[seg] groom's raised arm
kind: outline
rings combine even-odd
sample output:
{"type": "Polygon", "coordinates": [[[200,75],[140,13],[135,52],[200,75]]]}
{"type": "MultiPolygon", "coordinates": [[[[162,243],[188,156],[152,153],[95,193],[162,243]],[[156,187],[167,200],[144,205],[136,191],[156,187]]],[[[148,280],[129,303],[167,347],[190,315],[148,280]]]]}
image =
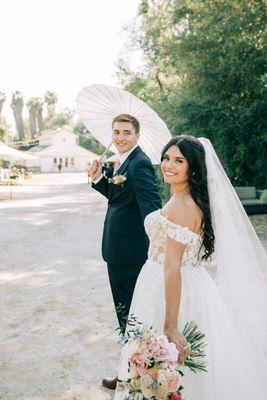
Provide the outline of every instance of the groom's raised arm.
{"type": "Polygon", "coordinates": [[[144,220],[147,215],[154,211],[158,209],[162,206],[161,200],[159,196],[156,184],[155,175],[155,171],[149,159],[143,159],[135,163],[131,172],[133,190],[143,219],[144,220]]]}

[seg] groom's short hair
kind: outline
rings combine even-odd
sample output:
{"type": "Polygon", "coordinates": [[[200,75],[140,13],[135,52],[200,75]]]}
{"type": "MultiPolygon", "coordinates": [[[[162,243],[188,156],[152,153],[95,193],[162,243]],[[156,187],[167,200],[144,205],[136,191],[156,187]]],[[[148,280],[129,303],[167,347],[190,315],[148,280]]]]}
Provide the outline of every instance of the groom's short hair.
{"type": "Polygon", "coordinates": [[[120,114],[113,119],[112,123],[112,127],[113,129],[114,122],[130,122],[133,126],[135,130],[136,133],[139,133],[140,129],[140,124],[138,120],[133,116],[129,114],[120,114]]]}

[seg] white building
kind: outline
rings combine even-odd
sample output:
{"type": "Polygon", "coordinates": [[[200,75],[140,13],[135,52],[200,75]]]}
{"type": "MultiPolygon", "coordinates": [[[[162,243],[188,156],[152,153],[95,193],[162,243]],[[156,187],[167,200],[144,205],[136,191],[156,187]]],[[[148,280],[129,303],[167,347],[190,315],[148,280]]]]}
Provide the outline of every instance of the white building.
{"type": "Polygon", "coordinates": [[[36,166],[40,167],[41,172],[58,172],[59,168],[58,168],[61,164],[61,171],[85,171],[90,163],[99,156],[88,150],[78,145],[78,135],[74,134],[68,127],[63,127],[43,133],[39,138],[39,145],[31,148],[28,152],[40,158],[38,162],[27,162],[27,166],[30,167],[36,166]]]}

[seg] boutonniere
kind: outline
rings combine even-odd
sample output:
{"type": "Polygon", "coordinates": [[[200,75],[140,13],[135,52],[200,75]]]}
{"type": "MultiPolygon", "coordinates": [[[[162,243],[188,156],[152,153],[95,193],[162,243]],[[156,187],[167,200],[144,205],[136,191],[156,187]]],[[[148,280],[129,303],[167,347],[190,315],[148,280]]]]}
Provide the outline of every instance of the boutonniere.
{"type": "Polygon", "coordinates": [[[108,183],[113,183],[115,185],[121,185],[123,187],[124,182],[127,180],[127,176],[126,178],[127,173],[127,171],[125,174],[119,175],[114,175],[114,177],[108,179],[108,183]]]}

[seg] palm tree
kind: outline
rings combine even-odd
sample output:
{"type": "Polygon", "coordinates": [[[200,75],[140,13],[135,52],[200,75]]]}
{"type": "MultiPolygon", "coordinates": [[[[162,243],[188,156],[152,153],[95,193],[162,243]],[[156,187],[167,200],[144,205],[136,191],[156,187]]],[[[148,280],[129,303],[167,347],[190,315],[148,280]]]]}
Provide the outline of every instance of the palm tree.
{"type": "Polygon", "coordinates": [[[6,98],[5,93],[1,92],[0,93],[0,116],[1,114],[5,100],[6,98]]]}
{"type": "Polygon", "coordinates": [[[39,136],[44,129],[43,112],[43,100],[40,98],[36,98],[37,102],[37,118],[38,132],[39,136]]]}
{"type": "Polygon", "coordinates": [[[10,131],[10,128],[6,121],[6,120],[1,114],[3,107],[4,103],[6,99],[5,93],[1,92],[0,93],[0,140],[4,140],[6,136],[7,136],[10,131]]]}
{"type": "Polygon", "coordinates": [[[37,97],[32,97],[28,99],[27,105],[29,112],[29,124],[31,139],[34,139],[37,135],[37,115],[38,109],[40,105],[40,99],[37,97]]]}
{"type": "Polygon", "coordinates": [[[47,91],[45,94],[44,99],[47,105],[47,117],[48,121],[49,121],[54,118],[55,114],[56,102],[57,104],[58,98],[55,92],[51,91],[47,91]]]}
{"type": "Polygon", "coordinates": [[[18,137],[19,140],[23,140],[25,136],[24,125],[22,116],[22,112],[24,104],[23,97],[22,93],[20,91],[16,91],[12,94],[12,98],[11,107],[12,108],[15,120],[18,137]]]}
{"type": "Polygon", "coordinates": [[[2,116],[0,114],[0,140],[4,142],[7,137],[11,132],[10,127],[7,123],[6,119],[2,116]]]}

